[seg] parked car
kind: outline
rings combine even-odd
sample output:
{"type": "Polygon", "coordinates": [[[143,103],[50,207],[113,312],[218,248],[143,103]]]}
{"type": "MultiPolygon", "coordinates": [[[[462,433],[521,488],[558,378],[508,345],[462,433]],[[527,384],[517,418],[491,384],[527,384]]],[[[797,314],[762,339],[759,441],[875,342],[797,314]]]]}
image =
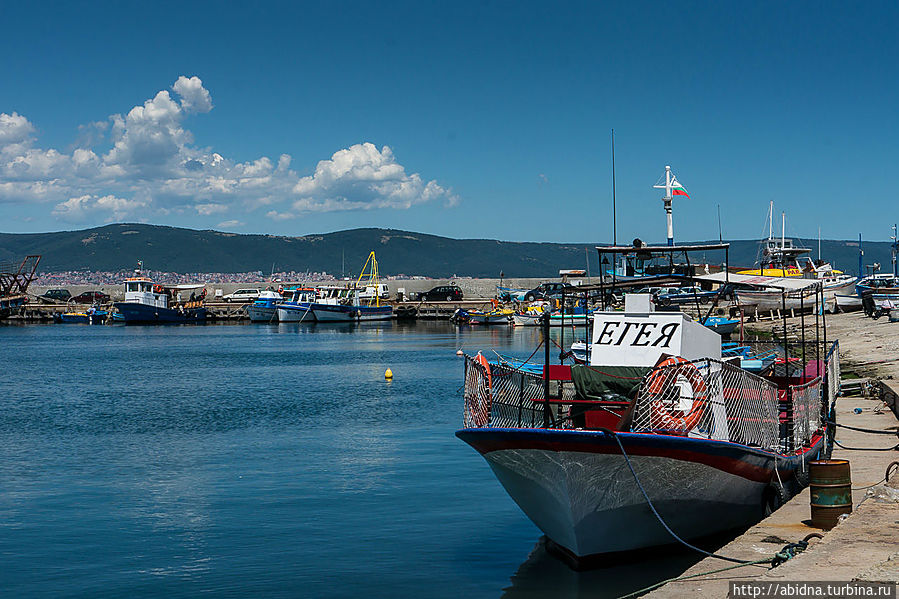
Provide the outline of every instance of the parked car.
{"type": "Polygon", "coordinates": [[[695,302],[698,297],[700,303],[705,304],[709,302],[717,295],[717,291],[705,291],[697,287],[686,287],[682,288],[671,288],[658,293],[656,300],[660,305],[681,304],[686,304],[695,302]]]}
{"type": "Polygon", "coordinates": [[[566,287],[564,284],[560,283],[546,282],[548,283],[543,283],[535,288],[523,294],[523,300],[530,302],[540,299],[561,298],[562,293],[562,289],[566,287]]]}
{"type": "Polygon", "coordinates": [[[239,289],[232,293],[227,295],[224,295],[222,299],[226,302],[240,302],[249,303],[256,300],[260,297],[261,290],[256,288],[249,288],[247,289],[239,289]]]}
{"type": "Polygon", "coordinates": [[[457,285],[444,285],[442,286],[438,286],[428,291],[424,292],[418,294],[418,299],[422,301],[458,301],[463,299],[463,292],[457,285]]]}
{"type": "Polygon", "coordinates": [[[110,302],[110,296],[100,291],[86,291],[74,297],[69,301],[79,304],[102,304],[110,302]]]}
{"type": "Polygon", "coordinates": [[[46,303],[67,302],[72,297],[70,292],[66,289],[51,289],[37,298],[46,303]]]}

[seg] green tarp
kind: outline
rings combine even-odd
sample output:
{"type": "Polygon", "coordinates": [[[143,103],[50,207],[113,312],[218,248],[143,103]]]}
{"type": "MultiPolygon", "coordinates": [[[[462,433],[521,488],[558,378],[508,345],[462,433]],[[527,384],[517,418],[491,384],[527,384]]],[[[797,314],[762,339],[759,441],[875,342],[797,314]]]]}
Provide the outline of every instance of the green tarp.
{"type": "Polygon", "coordinates": [[[571,368],[572,377],[577,393],[578,399],[597,400],[609,400],[609,394],[622,396],[622,400],[631,399],[643,376],[652,369],[647,367],[607,366],[600,367],[580,365],[576,365],[571,368]]]}

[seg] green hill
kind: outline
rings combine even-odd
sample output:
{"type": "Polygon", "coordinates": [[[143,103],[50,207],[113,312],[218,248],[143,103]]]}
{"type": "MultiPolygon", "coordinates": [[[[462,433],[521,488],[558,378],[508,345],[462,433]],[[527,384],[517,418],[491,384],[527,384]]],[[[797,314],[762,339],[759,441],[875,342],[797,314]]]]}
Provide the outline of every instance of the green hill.
{"type": "MultiPolygon", "coordinates": [[[[369,228],[298,237],[247,235],[141,224],[113,224],[88,230],[30,234],[0,234],[0,260],[14,259],[27,254],[42,254],[40,270],[46,272],[77,270],[110,271],[133,268],[139,258],[151,270],[174,272],[225,272],[270,271],[273,263],[277,271],[324,271],[334,275],[348,274],[359,270],[371,250],[376,251],[382,275],[406,274],[439,277],[460,276],[497,277],[502,270],[507,277],[555,277],[561,268],[585,268],[589,256],[591,273],[598,272],[594,243],[537,243],[474,239],[455,239],[405,231],[369,228]]],[[[839,268],[853,273],[857,271],[858,242],[829,240],[822,242],[822,254],[839,268]]],[[[753,265],[757,256],[758,242],[753,240],[732,241],[730,260],[732,265],[753,265]]],[[[865,242],[865,263],[880,262],[885,270],[890,270],[889,242],[865,242]]],[[[707,258],[719,262],[722,258],[711,255],[707,258]]]]}

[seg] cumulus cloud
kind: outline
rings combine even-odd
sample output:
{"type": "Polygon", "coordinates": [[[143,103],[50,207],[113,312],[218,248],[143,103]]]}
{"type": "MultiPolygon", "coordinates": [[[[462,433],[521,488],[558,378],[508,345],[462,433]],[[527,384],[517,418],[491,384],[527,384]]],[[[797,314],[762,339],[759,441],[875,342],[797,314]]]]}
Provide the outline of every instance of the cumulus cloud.
{"type": "Polygon", "coordinates": [[[105,214],[108,222],[132,216],[138,210],[147,206],[145,201],[120,198],[110,195],[99,197],[87,194],[82,196],[71,198],[64,202],[57,204],[53,210],[53,214],[67,221],[80,221],[92,214],[105,214]]]}
{"type": "Polygon", "coordinates": [[[196,144],[193,135],[185,126],[186,119],[213,110],[212,97],[199,77],[180,76],[169,89],[162,90],[123,114],[111,114],[107,119],[82,125],[71,152],[37,146],[35,125],[18,112],[0,113],[0,202],[53,203],[52,214],[67,221],[135,218],[145,220],[161,214],[191,214],[209,218],[228,214],[227,223],[239,222],[233,213],[249,213],[266,206],[266,215],[273,220],[291,219],[312,212],[407,208],[435,200],[451,206],[458,200],[451,190],[407,170],[398,163],[390,147],[361,143],[335,152],[330,159],[320,161],[312,174],[303,177],[290,168],[292,157],[284,153],[275,159],[265,156],[245,161],[234,160],[196,144]]]}
{"type": "Polygon", "coordinates": [[[293,191],[300,196],[291,206],[298,212],[312,212],[383,208],[406,208],[436,199],[443,199],[451,204],[455,203],[455,196],[434,181],[424,182],[418,173],[407,174],[403,166],[397,163],[390,148],[385,145],[380,151],[373,143],[361,143],[335,153],[330,160],[323,160],[319,162],[313,175],[300,178],[293,191]]]}
{"type": "Polygon", "coordinates": [[[237,220],[227,220],[217,224],[216,227],[222,229],[231,229],[243,227],[245,224],[244,222],[237,220]]]}
{"type": "Polygon", "coordinates": [[[0,145],[5,145],[23,142],[34,132],[34,128],[27,118],[14,112],[12,114],[0,113],[0,145]]]}

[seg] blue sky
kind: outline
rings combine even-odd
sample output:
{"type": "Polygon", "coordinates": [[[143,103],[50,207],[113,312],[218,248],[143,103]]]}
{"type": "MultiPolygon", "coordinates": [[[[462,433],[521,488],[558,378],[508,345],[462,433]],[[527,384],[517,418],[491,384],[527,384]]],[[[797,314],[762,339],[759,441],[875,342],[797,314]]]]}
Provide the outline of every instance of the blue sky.
{"type": "Polygon", "coordinates": [[[81,228],[124,220],[245,232],[299,235],[368,226],[399,228],[454,237],[590,242],[611,241],[610,129],[615,128],[619,241],[664,239],[664,215],[655,182],[669,163],[692,198],[675,200],[675,236],[679,241],[716,238],[719,203],[726,238],[755,238],[763,233],[769,200],[787,213],[787,235],[832,238],[886,239],[897,214],[892,168],[899,162],[896,3],[768,3],[302,2],[248,3],[5,3],[0,50],[0,231],[29,232],[81,228]]]}

